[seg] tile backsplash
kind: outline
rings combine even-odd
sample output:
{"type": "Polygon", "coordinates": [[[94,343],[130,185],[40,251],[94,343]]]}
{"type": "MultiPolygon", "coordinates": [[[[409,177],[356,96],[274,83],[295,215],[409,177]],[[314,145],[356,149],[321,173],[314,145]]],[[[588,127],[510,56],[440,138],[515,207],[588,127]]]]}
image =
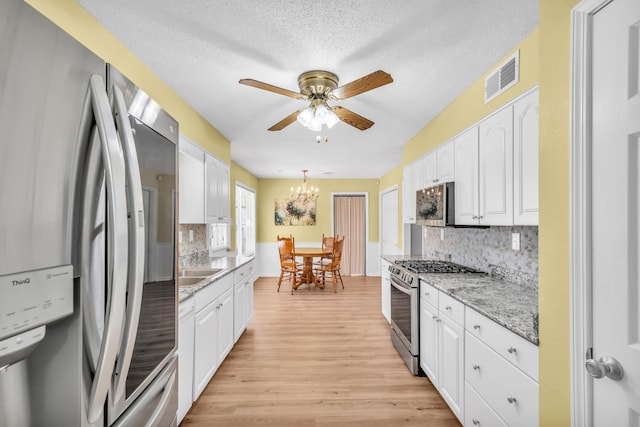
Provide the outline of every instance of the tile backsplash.
{"type": "Polygon", "coordinates": [[[207,259],[209,255],[208,249],[206,243],[206,224],[179,224],[179,233],[181,233],[182,238],[179,242],[179,266],[187,266],[195,264],[202,259],[207,259]],[[193,234],[193,240],[190,241],[189,236],[191,230],[193,234]]]}
{"type": "Polygon", "coordinates": [[[454,228],[424,227],[423,236],[422,255],[426,258],[445,260],[474,268],[518,282],[527,283],[537,286],[538,270],[538,227],[532,226],[514,226],[512,227],[492,227],[484,229],[476,228],[454,228]],[[520,250],[516,251],[511,249],[512,233],[520,233],[520,250]],[[441,230],[444,230],[444,240],[441,240],[441,230]]]}

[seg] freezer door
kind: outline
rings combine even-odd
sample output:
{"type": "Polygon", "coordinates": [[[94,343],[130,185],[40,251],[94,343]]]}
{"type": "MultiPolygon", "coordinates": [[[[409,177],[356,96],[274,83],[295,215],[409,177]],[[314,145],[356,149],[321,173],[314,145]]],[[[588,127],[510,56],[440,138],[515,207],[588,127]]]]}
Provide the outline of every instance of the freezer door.
{"type": "Polygon", "coordinates": [[[174,427],[177,423],[176,415],[178,406],[177,356],[174,356],[169,363],[159,374],[140,396],[117,421],[112,427],[136,427],[140,426],[161,427],[174,427]]]}
{"type": "Polygon", "coordinates": [[[92,53],[22,1],[4,0],[0,2],[0,107],[0,128],[2,132],[0,143],[0,275],[71,264],[71,243],[74,175],[76,171],[76,147],[81,144],[79,131],[90,74],[104,75],[105,63],[92,53]]]}

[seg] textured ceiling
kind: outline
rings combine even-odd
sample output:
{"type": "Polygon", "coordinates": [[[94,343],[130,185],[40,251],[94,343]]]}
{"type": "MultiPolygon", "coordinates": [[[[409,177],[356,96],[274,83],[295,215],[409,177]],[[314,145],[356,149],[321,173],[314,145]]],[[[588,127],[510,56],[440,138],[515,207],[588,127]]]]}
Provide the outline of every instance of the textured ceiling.
{"type": "Polygon", "coordinates": [[[402,146],[469,86],[536,28],[539,21],[538,0],[327,0],[323,1],[291,0],[271,1],[255,0],[77,0],[84,7],[231,142],[231,159],[260,178],[289,178],[302,176],[301,169],[309,169],[310,178],[378,178],[402,162],[402,146]],[[298,92],[297,78],[303,71],[322,69],[338,74],[341,86],[381,68],[393,76],[393,83],[330,105],[341,105],[375,122],[371,129],[360,131],[342,122],[330,129],[312,133],[295,122],[281,131],[269,132],[268,128],[293,112],[306,106],[305,102],[239,84],[241,78],[250,78],[298,92]],[[328,142],[315,143],[317,135],[328,136],[328,142]]]}

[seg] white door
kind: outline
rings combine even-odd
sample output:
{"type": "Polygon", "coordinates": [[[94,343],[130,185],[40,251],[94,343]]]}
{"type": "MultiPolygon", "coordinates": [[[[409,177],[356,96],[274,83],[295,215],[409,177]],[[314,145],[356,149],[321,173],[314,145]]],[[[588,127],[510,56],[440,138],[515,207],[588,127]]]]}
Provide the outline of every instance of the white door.
{"type": "Polygon", "coordinates": [[[640,203],[640,94],[640,2],[636,0],[615,0],[593,15],[592,157],[592,243],[593,359],[609,356],[617,360],[624,369],[622,380],[613,380],[607,377],[593,380],[593,421],[595,426],[636,426],[640,424],[640,321],[638,308],[640,303],[639,275],[640,203]]]}
{"type": "Polygon", "coordinates": [[[381,204],[380,209],[381,223],[381,240],[382,244],[381,251],[381,255],[398,254],[398,192],[397,188],[394,188],[381,194],[381,204]]]}

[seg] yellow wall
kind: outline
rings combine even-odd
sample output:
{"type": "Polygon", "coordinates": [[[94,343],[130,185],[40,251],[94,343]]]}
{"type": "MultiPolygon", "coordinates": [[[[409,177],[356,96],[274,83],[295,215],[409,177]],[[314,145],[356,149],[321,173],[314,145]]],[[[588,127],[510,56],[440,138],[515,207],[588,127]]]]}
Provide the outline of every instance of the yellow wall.
{"type": "Polygon", "coordinates": [[[368,192],[369,233],[368,238],[369,242],[379,242],[379,187],[376,179],[314,179],[309,176],[309,185],[319,188],[320,195],[316,202],[316,226],[276,226],[274,216],[274,205],[275,199],[289,198],[291,187],[297,188],[302,183],[302,177],[299,179],[260,179],[258,183],[257,206],[257,242],[275,242],[277,235],[293,235],[297,242],[320,242],[323,232],[326,236],[332,234],[331,223],[332,218],[331,205],[332,193],[359,192],[368,192]]]}
{"type": "Polygon", "coordinates": [[[578,0],[541,0],[540,6],[540,185],[539,269],[540,359],[540,426],[570,426],[570,297],[569,293],[570,263],[569,231],[570,135],[570,9],[578,4],[578,0]]]}
{"type": "Polygon", "coordinates": [[[405,144],[403,148],[403,157],[405,164],[413,161],[451,138],[527,90],[539,83],[539,30],[535,30],[523,41],[492,67],[480,78],[405,144]],[[520,81],[488,103],[484,105],[484,78],[517,49],[520,49],[520,81]]]}
{"type": "Polygon", "coordinates": [[[25,0],[29,4],[104,60],[112,64],[148,94],[179,122],[180,132],[226,162],[230,162],[230,143],[224,137],[168,86],[161,80],[129,50],[89,14],[74,0],[25,0]]]}

